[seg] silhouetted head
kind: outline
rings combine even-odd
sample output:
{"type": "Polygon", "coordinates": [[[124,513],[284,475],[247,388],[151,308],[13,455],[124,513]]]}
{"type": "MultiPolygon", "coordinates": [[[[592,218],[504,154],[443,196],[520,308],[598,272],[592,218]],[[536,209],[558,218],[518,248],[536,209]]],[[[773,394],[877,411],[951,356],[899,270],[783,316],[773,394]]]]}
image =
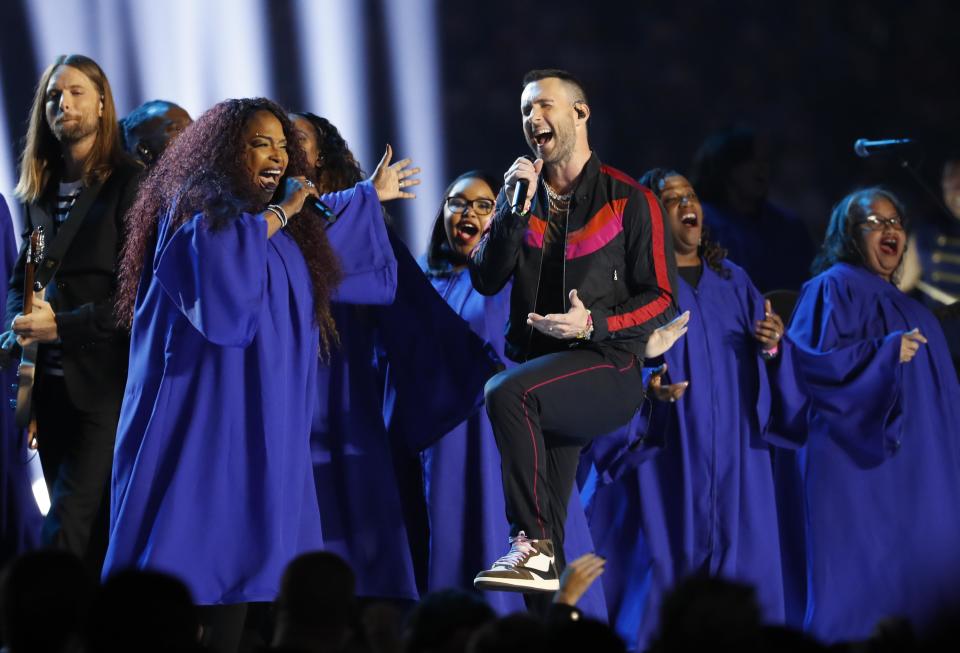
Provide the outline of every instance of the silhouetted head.
{"type": "Polygon", "coordinates": [[[179,580],[169,575],[153,571],[128,570],[116,573],[104,583],[97,594],[90,615],[87,629],[88,653],[190,653],[199,650],[199,618],[188,588],[179,580]]]}
{"type": "Polygon", "coordinates": [[[691,180],[703,200],[720,207],[748,216],[758,215],[762,209],[769,191],[771,168],[769,149],[765,140],[753,129],[744,125],[717,132],[707,137],[694,156],[691,180]]]}
{"type": "Polygon", "coordinates": [[[512,653],[526,651],[538,651],[545,650],[546,628],[542,622],[530,616],[521,614],[514,614],[487,624],[479,629],[470,640],[466,649],[467,653],[512,653]]]}
{"type": "Polygon", "coordinates": [[[548,626],[548,649],[552,653],[579,653],[587,651],[591,653],[626,653],[626,646],[614,630],[604,623],[593,619],[582,618],[577,620],[562,621],[548,626]]]}
{"type": "Polygon", "coordinates": [[[761,617],[754,589],[749,586],[713,577],[694,577],[681,582],[665,599],[661,607],[659,632],[653,648],[657,652],[716,651],[735,651],[746,653],[759,650],[761,642],[761,617]]]}
{"type": "Polygon", "coordinates": [[[276,600],[276,627],[273,646],[283,648],[315,649],[326,646],[338,648],[344,645],[358,629],[359,613],[355,592],[355,576],[348,564],[340,556],[327,552],[311,552],[297,557],[287,566],[281,581],[280,592],[276,600]]]}
{"type": "Polygon", "coordinates": [[[10,653],[62,653],[81,649],[83,630],[95,586],[81,560],[74,555],[63,551],[43,550],[28,553],[15,560],[6,568],[0,581],[0,626],[5,644],[10,653]]]}
{"type": "Polygon", "coordinates": [[[496,616],[492,610],[478,595],[455,589],[448,589],[429,594],[423,598],[411,614],[408,621],[405,636],[405,653],[451,652],[463,651],[469,639],[478,628],[494,620],[496,616]]]}

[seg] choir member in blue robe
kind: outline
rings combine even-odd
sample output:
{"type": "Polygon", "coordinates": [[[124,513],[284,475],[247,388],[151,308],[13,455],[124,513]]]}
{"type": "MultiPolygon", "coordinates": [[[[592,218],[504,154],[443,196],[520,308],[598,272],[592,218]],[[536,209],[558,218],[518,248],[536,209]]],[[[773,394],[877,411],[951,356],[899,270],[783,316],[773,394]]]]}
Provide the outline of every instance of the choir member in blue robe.
{"type": "Polygon", "coordinates": [[[805,284],[789,329],[798,373],[809,397],[805,444],[797,457],[805,513],[807,601],[804,627],[827,642],[866,638],[882,618],[905,617],[920,629],[960,598],[960,388],[941,327],[929,310],[899,290],[895,284],[906,242],[903,207],[891,193],[877,187],[851,193],[834,208],[820,255],[814,263],[815,277],[805,284]]]}
{"type": "MultiPolygon", "coordinates": [[[[32,493],[29,472],[29,456],[36,456],[36,451],[28,451],[26,437],[22,430],[16,427],[12,402],[16,400],[17,368],[19,360],[14,358],[6,362],[6,368],[0,371],[0,568],[8,560],[23,552],[39,545],[42,516],[32,493]]],[[[0,287],[6,288],[17,254],[12,218],[4,198],[0,194],[0,287]]]]}
{"type": "MultiPolygon", "coordinates": [[[[429,588],[435,590],[450,588],[471,589],[476,570],[501,554],[509,535],[508,525],[503,518],[505,510],[500,472],[501,462],[489,419],[480,406],[473,406],[468,418],[452,427],[440,440],[422,452],[424,487],[430,521],[429,588]]],[[[433,287],[469,328],[492,347],[501,366],[514,366],[504,354],[504,336],[509,310],[510,284],[494,296],[484,296],[473,288],[466,266],[466,258],[488,226],[501,182],[482,171],[471,171],[458,176],[447,188],[435,222],[423,268],[433,287]]],[[[574,493],[568,511],[565,545],[566,558],[571,561],[594,548],[578,495],[574,493]]],[[[607,617],[601,582],[597,581],[580,600],[578,607],[588,615],[605,621],[607,617]]],[[[505,614],[526,609],[522,594],[489,591],[483,596],[498,612],[505,614]]]]}
{"type": "MultiPolygon", "coordinates": [[[[317,358],[334,345],[337,334],[328,303],[341,274],[321,219],[309,198],[319,194],[306,176],[305,156],[284,113],[273,101],[225,100],[203,115],[172,144],[148,176],[129,215],[131,233],[122,263],[117,309],[121,318],[132,322],[131,363],[117,438],[112,491],[110,541],[103,576],[125,567],[152,568],[183,578],[199,605],[234,605],[275,599],[284,566],[300,552],[322,548],[321,522],[311,467],[309,438],[316,391],[317,358]]],[[[407,160],[390,165],[390,146],[372,178],[349,190],[321,197],[344,224],[382,219],[380,201],[406,196],[407,160]]]]}
{"type": "MultiPolygon", "coordinates": [[[[332,307],[341,337],[340,345],[331,354],[329,365],[318,366],[318,393],[311,438],[315,476],[326,547],[348,560],[356,573],[358,596],[416,601],[427,588],[428,530],[419,452],[479,407],[485,382],[496,370],[486,344],[440,299],[386,219],[376,224],[394,260],[394,275],[370,276],[362,291],[336,295],[332,307]]],[[[334,124],[310,113],[291,114],[319,189],[325,193],[351,186],[364,177],[361,168],[334,124]]],[[[333,234],[337,224],[329,230],[334,251],[341,252],[333,234]]]]}
{"type": "Polygon", "coordinates": [[[639,180],[659,196],[669,217],[679,276],[678,304],[690,314],[688,333],[663,355],[667,370],[659,378],[681,391],[689,383],[686,393],[667,394],[668,401],[648,401],[634,422],[617,437],[597,440],[591,454],[597,464],[583,489],[599,554],[608,559],[605,583],[612,624],[631,646],[644,651],[657,629],[661,604],[666,594],[685,577],[703,573],[754,585],[765,621],[783,623],[784,607],[778,527],[770,449],[764,437],[770,414],[771,382],[779,370],[777,356],[786,347],[783,324],[741,268],[725,258],[726,251],[706,237],[702,208],[688,179],[675,172],[655,168],[639,180]],[[637,434],[644,436],[648,449],[620,449],[617,440],[629,445],[637,434]],[[597,483],[597,469],[605,474],[610,484],[597,483]]]}

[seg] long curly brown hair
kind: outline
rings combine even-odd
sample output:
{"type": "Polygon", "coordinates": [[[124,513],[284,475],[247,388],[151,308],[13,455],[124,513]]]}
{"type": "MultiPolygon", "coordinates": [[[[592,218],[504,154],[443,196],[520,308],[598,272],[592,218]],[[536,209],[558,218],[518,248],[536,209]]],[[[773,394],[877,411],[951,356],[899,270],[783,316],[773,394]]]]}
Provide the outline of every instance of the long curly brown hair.
{"type": "MultiPolygon", "coordinates": [[[[280,121],[287,140],[289,162],[272,202],[279,202],[288,176],[307,175],[306,157],[294,136],[293,127],[284,110],[277,104],[265,98],[225,100],[208,110],[170,145],[140,186],[136,200],[126,215],[127,234],[120,265],[117,311],[119,321],[129,327],[132,323],[138,288],[144,265],[155,245],[159,219],[172,210],[171,227],[175,229],[196,214],[203,212],[207,227],[215,230],[223,227],[243,212],[258,212],[264,210],[267,204],[258,198],[248,179],[244,154],[243,128],[256,111],[269,111],[280,121]]],[[[341,276],[337,259],[327,239],[321,218],[308,201],[298,216],[290,221],[286,229],[297,243],[305,259],[313,283],[315,320],[319,327],[324,352],[329,351],[330,343],[339,340],[330,310],[330,297],[341,276]]]]}
{"type": "Polygon", "coordinates": [[[362,168],[335,125],[325,118],[309,112],[296,112],[291,115],[306,119],[314,129],[320,159],[311,177],[317,184],[318,190],[322,193],[330,193],[352,187],[366,178],[362,168]]]}

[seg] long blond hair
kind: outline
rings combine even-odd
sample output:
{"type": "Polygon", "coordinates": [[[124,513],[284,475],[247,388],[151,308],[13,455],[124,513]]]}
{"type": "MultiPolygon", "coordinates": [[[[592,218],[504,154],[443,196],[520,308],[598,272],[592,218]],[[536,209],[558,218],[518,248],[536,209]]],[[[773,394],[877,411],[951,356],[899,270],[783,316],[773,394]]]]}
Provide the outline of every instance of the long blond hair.
{"type": "Polygon", "coordinates": [[[37,86],[29,119],[25,146],[20,158],[20,175],[14,194],[24,202],[35,202],[42,196],[54,173],[59,171],[62,166],[60,145],[46,121],[45,108],[47,86],[56,69],[62,65],[71,66],[86,75],[98,90],[103,106],[96,139],[92,149],[84,164],[83,182],[86,186],[104,181],[124,158],[115,106],[110,85],[103,71],[95,61],[83,55],[60,55],[44,72],[37,86]]]}

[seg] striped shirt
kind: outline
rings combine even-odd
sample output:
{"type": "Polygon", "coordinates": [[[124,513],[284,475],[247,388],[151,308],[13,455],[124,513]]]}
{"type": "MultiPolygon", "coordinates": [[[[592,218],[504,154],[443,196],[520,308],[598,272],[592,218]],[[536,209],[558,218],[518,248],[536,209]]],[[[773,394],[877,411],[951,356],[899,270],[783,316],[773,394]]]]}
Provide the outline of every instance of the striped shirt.
{"type": "Polygon", "coordinates": [[[83,184],[82,179],[74,182],[60,182],[58,191],[56,212],[54,216],[58,227],[66,220],[76,200],[83,188],[83,184]]]}

